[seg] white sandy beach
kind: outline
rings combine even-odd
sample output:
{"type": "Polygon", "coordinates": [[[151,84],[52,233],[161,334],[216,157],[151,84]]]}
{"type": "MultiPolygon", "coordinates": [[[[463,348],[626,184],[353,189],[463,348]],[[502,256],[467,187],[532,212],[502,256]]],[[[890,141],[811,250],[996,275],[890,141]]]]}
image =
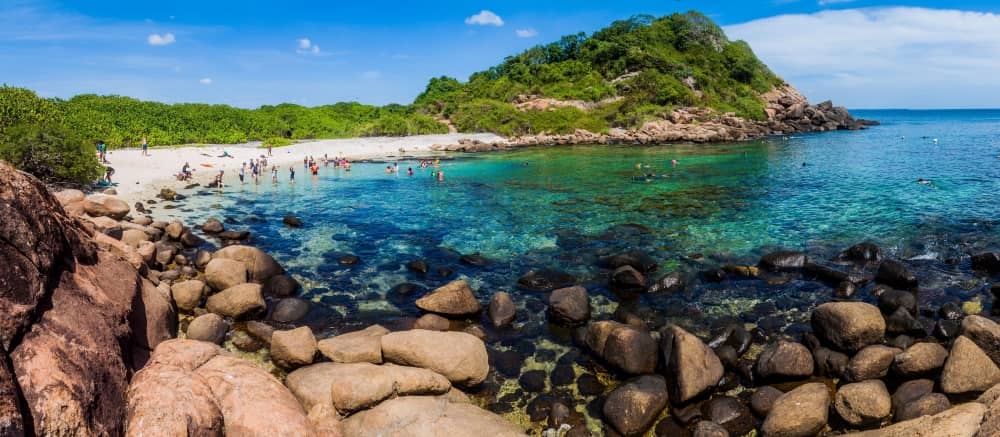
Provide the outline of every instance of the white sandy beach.
{"type": "MultiPolygon", "coordinates": [[[[211,181],[219,170],[225,170],[226,183],[236,183],[237,173],[242,163],[267,154],[267,149],[258,148],[258,144],[190,146],[183,147],[150,149],[149,156],[142,156],[140,149],[122,149],[110,151],[108,155],[109,165],[116,170],[111,180],[118,184],[115,188],[119,196],[130,203],[149,199],[162,188],[178,188],[192,182],[178,182],[175,176],[186,162],[196,169],[193,182],[205,184],[211,181]],[[224,151],[234,157],[230,158],[220,158],[224,151]]],[[[268,163],[284,167],[292,163],[301,163],[304,157],[311,156],[318,160],[325,154],[331,158],[342,157],[352,160],[422,156],[438,153],[431,150],[431,146],[453,144],[466,139],[487,142],[506,141],[501,137],[491,134],[459,134],[426,135],[403,137],[374,137],[310,141],[273,149],[273,156],[268,158],[268,163]]]]}

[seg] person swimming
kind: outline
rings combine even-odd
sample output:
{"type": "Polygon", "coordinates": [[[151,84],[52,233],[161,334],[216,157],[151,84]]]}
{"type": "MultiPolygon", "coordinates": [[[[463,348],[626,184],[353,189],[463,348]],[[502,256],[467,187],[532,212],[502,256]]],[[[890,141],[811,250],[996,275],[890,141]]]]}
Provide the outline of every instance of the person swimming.
{"type": "Polygon", "coordinates": [[[414,171],[413,171],[412,167],[408,167],[408,172],[407,170],[408,176],[412,176],[414,175],[414,171]]]}
{"type": "Polygon", "coordinates": [[[437,173],[437,180],[440,181],[444,181],[444,172],[441,170],[440,169],[437,173]]]}

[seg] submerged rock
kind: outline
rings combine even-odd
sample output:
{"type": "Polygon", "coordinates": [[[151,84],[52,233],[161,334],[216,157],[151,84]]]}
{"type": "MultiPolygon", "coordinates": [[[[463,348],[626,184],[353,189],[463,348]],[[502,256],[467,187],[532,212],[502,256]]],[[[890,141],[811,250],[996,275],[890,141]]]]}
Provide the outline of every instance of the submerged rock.
{"type": "Polygon", "coordinates": [[[901,289],[908,290],[916,288],[918,284],[917,278],[905,265],[898,261],[890,259],[886,259],[881,262],[877,271],[875,278],[877,282],[901,289]]]}
{"type": "Polygon", "coordinates": [[[556,323],[565,326],[579,326],[587,322],[590,316],[590,300],[586,289],[582,285],[554,290],[551,294],[549,300],[549,316],[556,323]]]}
{"type": "Polygon", "coordinates": [[[792,251],[777,251],[764,255],[760,260],[760,265],[766,269],[773,271],[784,271],[801,269],[807,263],[807,257],[804,253],[792,251]]]}
{"type": "Polygon", "coordinates": [[[629,266],[638,271],[645,274],[655,271],[658,267],[658,263],[646,253],[638,250],[624,253],[613,255],[600,259],[598,263],[601,267],[612,269],[618,269],[625,266],[629,266]]]}
{"type": "Polygon", "coordinates": [[[531,270],[517,280],[517,287],[529,291],[545,292],[559,288],[563,288],[571,286],[576,283],[576,279],[571,275],[567,273],[559,271],[546,269],[540,270],[531,270]]]}
{"type": "Polygon", "coordinates": [[[673,293],[683,288],[684,284],[683,279],[679,273],[674,272],[662,276],[654,282],[650,284],[646,291],[648,293],[673,293]]]}
{"type": "Polygon", "coordinates": [[[845,250],[840,254],[840,258],[846,260],[858,263],[876,263],[882,261],[882,249],[877,245],[870,242],[864,242],[855,245],[845,250]]]}
{"type": "Polygon", "coordinates": [[[492,297],[489,303],[488,310],[488,315],[492,325],[496,328],[507,326],[515,319],[516,313],[516,306],[509,294],[503,291],[498,291],[492,297]]]}
{"type": "Polygon", "coordinates": [[[612,272],[609,280],[610,288],[617,292],[634,293],[638,293],[645,290],[645,277],[637,270],[630,266],[622,266],[612,272]]]}
{"type": "Polygon", "coordinates": [[[974,255],[971,257],[972,269],[983,271],[990,273],[996,273],[1000,272],[1000,252],[987,252],[974,255]]]}

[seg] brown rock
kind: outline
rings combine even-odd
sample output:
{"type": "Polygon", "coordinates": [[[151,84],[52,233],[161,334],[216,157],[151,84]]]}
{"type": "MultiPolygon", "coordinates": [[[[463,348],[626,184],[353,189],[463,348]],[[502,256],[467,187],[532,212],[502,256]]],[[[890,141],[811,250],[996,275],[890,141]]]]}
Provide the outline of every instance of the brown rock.
{"type": "Polygon", "coordinates": [[[629,325],[620,325],[610,332],[604,344],[602,356],[609,364],[625,373],[636,375],[640,374],[651,373],[655,370],[658,359],[658,347],[656,342],[649,333],[629,325]]]}
{"type": "Polygon", "coordinates": [[[243,245],[231,245],[216,251],[213,255],[213,259],[230,259],[243,262],[246,266],[250,280],[263,282],[274,276],[284,273],[284,269],[269,255],[257,248],[243,245]]]}
{"type": "Polygon", "coordinates": [[[223,415],[210,388],[205,380],[180,367],[165,365],[147,367],[139,371],[134,377],[128,391],[128,408],[125,412],[127,435],[131,437],[195,435],[200,436],[223,436],[223,415]]]}
{"type": "Polygon", "coordinates": [[[160,290],[147,280],[143,279],[141,283],[141,291],[133,302],[131,327],[134,334],[133,342],[142,347],[152,350],[161,342],[173,338],[177,331],[177,314],[172,304],[169,292],[160,290]]]}
{"type": "Polygon", "coordinates": [[[661,348],[668,371],[668,375],[672,375],[671,386],[671,393],[676,403],[683,403],[694,398],[716,386],[724,373],[723,365],[715,353],[697,337],[678,327],[671,324],[661,335],[661,348]]]}
{"type": "Polygon", "coordinates": [[[113,196],[103,195],[98,194],[89,196],[84,200],[83,205],[85,212],[90,215],[96,217],[109,217],[118,220],[122,220],[129,213],[131,209],[127,203],[113,196]]]}
{"type": "Polygon", "coordinates": [[[285,368],[295,368],[312,363],[317,351],[317,343],[311,329],[306,326],[286,331],[276,331],[271,335],[270,348],[271,359],[279,366],[285,368]]]}
{"type": "Polygon", "coordinates": [[[186,333],[188,339],[208,342],[222,345],[229,327],[219,315],[211,313],[207,313],[199,316],[192,320],[188,326],[186,333]]]}
{"type": "Polygon", "coordinates": [[[247,282],[247,272],[245,264],[239,261],[227,259],[213,259],[205,266],[205,279],[208,285],[216,290],[225,290],[234,286],[247,282]]]}
{"type": "Polygon", "coordinates": [[[941,375],[941,390],[947,394],[954,394],[985,391],[1000,382],[1000,370],[990,357],[971,340],[964,336],[959,336],[954,343],[941,375]]]}
{"type": "Polygon", "coordinates": [[[480,436],[501,437],[524,437],[524,431],[497,415],[470,404],[462,403],[452,403],[441,397],[419,396],[406,396],[386,401],[371,409],[354,414],[342,422],[344,435],[360,437],[398,436],[421,437],[437,437],[441,436],[460,437],[476,437],[480,436]]]}
{"type": "Polygon", "coordinates": [[[450,320],[435,314],[425,314],[416,320],[413,326],[413,329],[421,329],[437,331],[448,331],[450,327],[450,320]]]}
{"type": "Polygon", "coordinates": [[[836,411],[847,423],[853,426],[865,426],[876,425],[891,414],[891,401],[890,396],[883,382],[879,380],[868,380],[863,382],[848,384],[841,387],[836,393],[834,405],[836,411]]]}
{"type": "Polygon", "coordinates": [[[645,375],[628,380],[609,394],[605,400],[602,410],[604,417],[617,432],[624,436],[635,436],[640,435],[650,428],[655,420],[666,406],[668,398],[666,384],[664,378],[658,375],[645,375]]]}
{"type": "Polygon", "coordinates": [[[204,296],[206,284],[199,280],[190,280],[176,283],[171,286],[171,293],[177,308],[183,311],[190,312],[199,306],[204,296]]]}
{"type": "Polygon", "coordinates": [[[881,429],[844,435],[852,437],[929,437],[952,436],[975,436],[987,408],[981,404],[972,402],[957,406],[946,411],[930,416],[923,416],[913,420],[909,420],[881,429]]]}
{"type": "Polygon", "coordinates": [[[319,341],[318,346],[319,351],[327,358],[335,362],[344,363],[367,362],[377,364],[382,363],[381,338],[390,331],[380,325],[373,325],[363,330],[346,333],[319,341]]]}
{"type": "Polygon", "coordinates": [[[587,322],[590,316],[590,303],[587,291],[583,286],[575,286],[573,287],[563,288],[552,291],[549,300],[549,314],[553,321],[560,325],[569,326],[578,326],[587,322]]]}
{"type": "Polygon", "coordinates": [[[394,396],[443,394],[451,390],[451,385],[446,378],[429,370],[390,364],[378,365],[367,363],[320,363],[295,370],[287,376],[286,383],[292,392],[298,397],[304,408],[308,410],[319,404],[333,405],[340,413],[351,413],[374,406],[384,400],[394,396]]]}
{"type": "Polygon", "coordinates": [[[996,363],[1000,364],[1000,325],[992,320],[978,315],[972,315],[962,319],[961,334],[970,339],[986,353],[996,363]]]}
{"type": "Polygon", "coordinates": [[[881,342],[884,337],[886,326],[884,318],[878,308],[873,305],[861,302],[830,302],[818,306],[811,315],[811,320],[814,333],[822,340],[841,350],[851,352],[859,350],[865,346],[881,342]]]}
{"type": "Polygon", "coordinates": [[[417,307],[423,310],[440,314],[451,316],[460,316],[474,314],[481,310],[481,306],[472,291],[467,282],[463,280],[457,280],[434,290],[416,301],[417,307]]]}
{"type": "Polygon", "coordinates": [[[776,388],[771,386],[765,386],[756,390],[751,397],[751,409],[760,417],[766,417],[768,413],[771,409],[775,401],[784,393],[776,388]]]}
{"type": "Polygon", "coordinates": [[[206,309],[211,312],[227,317],[236,318],[240,318],[258,313],[265,309],[265,304],[262,294],[260,285],[247,283],[234,286],[226,289],[209,297],[206,304],[206,309]]]}
{"type": "Polygon", "coordinates": [[[516,306],[508,293],[500,291],[493,295],[490,301],[488,309],[488,313],[490,320],[494,327],[499,328],[508,325],[515,319],[516,311],[516,306]]]}
{"type": "Polygon", "coordinates": [[[948,351],[942,346],[936,343],[922,342],[920,343],[915,343],[903,352],[898,354],[894,357],[893,370],[898,374],[905,377],[915,377],[934,373],[941,369],[948,356],[948,351]]]}
{"type": "Polygon", "coordinates": [[[470,386],[478,385],[484,381],[489,371],[488,357],[484,343],[479,339],[469,334],[456,332],[440,332],[424,330],[411,330],[391,333],[381,336],[381,344],[384,361],[398,364],[426,368],[442,375],[455,384],[470,386]]]}
{"type": "Polygon", "coordinates": [[[9,436],[25,436],[25,423],[23,415],[18,404],[20,398],[18,394],[19,388],[16,383],[15,378],[8,364],[8,357],[4,351],[0,348],[0,435],[9,436]]]}
{"type": "Polygon", "coordinates": [[[896,355],[902,352],[900,349],[879,345],[872,345],[864,348],[857,353],[849,362],[845,371],[845,376],[847,380],[854,382],[880,378],[884,377],[888,372],[889,368],[892,364],[896,355]]]}
{"type": "Polygon", "coordinates": [[[778,342],[768,346],[761,352],[755,365],[755,373],[764,380],[787,379],[800,379],[809,377],[813,374],[814,366],[813,356],[805,346],[800,343],[779,340],[778,342]]]}
{"type": "Polygon", "coordinates": [[[774,403],[761,428],[764,436],[771,437],[803,437],[816,435],[824,428],[827,422],[830,399],[829,389],[823,383],[807,383],[780,396],[774,403]]]}

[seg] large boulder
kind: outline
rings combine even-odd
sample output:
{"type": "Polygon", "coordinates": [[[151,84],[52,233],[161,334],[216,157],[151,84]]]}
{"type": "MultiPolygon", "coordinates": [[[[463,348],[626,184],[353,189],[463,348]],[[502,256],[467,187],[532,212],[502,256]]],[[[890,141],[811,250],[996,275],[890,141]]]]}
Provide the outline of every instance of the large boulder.
{"type": "Polygon", "coordinates": [[[885,320],[877,307],[873,305],[861,302],[830,302],[818,306],[811,315],[811,323],[815,334],[822,340],[840,350],[850,352],[854,352],[868,345],[878,343],[883,340],[886,328],[885,320]]]}
{"type": "Polygon", "coordinates": [[[242,284],[247,282],[247,272],[246,265],[239,261],[227,259],[213,259],[205,266],[205,279],[208,285],[215,290],[224,290],[237,285],[242,284]]]}
{"type": "Polygon", "coordinates": [[[394,396],[443,394],[451,390],[451,385],[445,377],[429,370],[390,364],[378,365],[367,363],[319,363],[292,371],[286,378],[286,384],[299,400],[305,409],[309,410],[320,404],[333,405],[340,413],[347,414],[372,407],[384,400],[394,396]]]}
{"type": "Polygon", "coordinates": [[[488,316],[494,327],[498,328],[506,326],[515,320],[516,313],[516,306],[509,294],[500,290],[494,294],[489,302],[488,311],[488,316]]]}
{"type": "Polygon", "coordinates": [[[845,377],[848,381],[855,382],[873,379],[881,378],[887,375],[889,368],[893,363],[896,355],[902,352],[900,349],[881,345],[872,345],[864,348],[852,357],[847,366],[845,372],[845,377]]]}
{"type": "Polygon", "coordinates": [[[669,380],[672,398],[679,403],[687,402],[716,386],[721,379],[724,373],[723,365],[713,350],[703,343],[699,338],[677,326],[671,324],[661,334],[661,349],[669,380]]]}
{"type": "Polygon", "coordinates": [[[972,315],[962,319],[961,330],[962,335],[973,341],[978,346],[996,363],[1000,364],[1000,325],[992,320],[978,315],[972,315]]]}
{"type": "Polygon", "coordinates": [[[655,370],[658,358],[658,347],[656,342],[648,332],[629,325],[619,325],[609,333],[605,341],[601,356],[614,367],[627,374],[642,374],[651,373],[655,370]]]}
{"type": "Polygon", "coordinates": [[[265,309],[265,302],[261,290],[261,286],[257,284],[248,283],[234,286],[212,295],[207,300],[206,305],[206,309],[211,312],[227,317],[236,318],[241,318],[259,313],[265,309]]]}
{"type": "Polygon", "coordinates": [[[773,404],[761,427],[764,437],[804,437],[817,435],[826,425],[828,418],[828,411],[830,404],[830,391],[824,383],[807,383],[778,397],[773,404]]]}
{"type": "Polygon", "coordinates": [[[203,378],[193,375],[189,370],[175,366],[164,365],[145,368],[135,375],[128,390],[128,408],[124,413],[127,418],[127,437],[151,436],[213,436],[222,437],[224,433],[223,415],[209,386],[203,378]]]}
{"type": "Polygon", "coordinates": [[[812,375],[814,370],[814,364],[813,357],[807,347],[799,343],[781,340],[765,348],[758,357],[754,368],[755,372],[762,380],[804,379],[812,375]]]}
{"type": "Polygon", "coordinates": [[[218,344],[222,344],[225,339],[229,326],[219,314],[207,313],[197,317],[189,323],[186,333],[188,339],[208,342],[218,344]]]}
{"type": "Polygon", "coordinates": [[[91,216],[96,217],[109,217],[116,220],[120,220],[126,217],[131,209],[127,202],[112,196],[97,194],[89,196],[84,200],[83,205],[85,212],[91,216]]]}
{"type": "Polygon", "coordinates": [[[169,287],[164,284],[159,287],[155,286],[148,280],[142,279],[139,293],[133,303],[131,323],[132,331],[136,334],[132,340],[135,344],[151,351],[161,342],[173,338],[177,331],[177,314],[170,296],[169,287]]]}
{"type": "Polygon", "coordinates": [[[386,334],[380,338],[383,360],[393,363],[430,369],[448,378],[452,383],[465,386],[473,386],[484,382],[489,372],[489,363],[485,345],[480,339],[470,334],[458,332],[441,332],[425,330],[411,330],[386,334]]]}
{"type": "Polygon", "coordinates": [[[495,414],[468,403],[452,403],[445,397],[419,396],[404,396],[383,402],[371,409],[357,413],[345,419],[342,423],[344,435],[358,437],[404,436],[415,437],[476,437],[480,436],[501,437],[524,437],[524,431],[495,414]]]}
{"type": "Polygon", "coordinates": [[[213,259],[229,259],[243,262],[246,266],[248,274],[250,280],[261,282],[266,281],[272,277],[284,273],[284,269],[269,255],[257,248],[243,245],[232,245],[223,248],[217,251],[213,255],[213,259]]]}
{"type": "Polygon", "coordinates": [[[350,332],[318,341],[318,348],[322,355],[334,362],[345,363],[365,362],[378,364],[382,363],[381,337],[389,333],[390,331],[380,325],[374,325],[359,331],[350,332]]]}
{"type": "Polygon", "coordinates": [[[205,294],[206,284],[199,280],[190,280],[176,283],[171,286],[171,293],[177,308],[183,311],[190,312],[199,306],[205,294]]]}
{"type": "Polygon", "coordinates": [[[904,421],[881,429],[849,434],[844,437],[904,437],[975,436],[979,429],[987,407],[977,402],[970,402],[933,415],[927,415],[911,420],[904,421]]]}
{"type": "Polygon", "coordinates": [[[590,316],[590,303],[589,296],[586,289],[580,285],[572,287],[557,289],[552,292],[549,299],[549,307],[548,314],[555,323],[565,326],[578,326],[586,323],[590,316]]]}
{"type": "Polygon", "coordinates": [[[295,329],[283,331],[273,331],[270,342],[270,355],[273,362],[280,367],[288,369],[292,369],[313,363],[317,350],[317,343],[311,329],[307,326],[303,326],[295,329]]]}
{"type": "Polygon", "coordinates": [[[903,352],[896,355],[893,362],[892,367],[893,371],[902,376],[907,378],[911,378],[935,373],[943,367],[944,363],[948,356],[948,351],[941,344],[926,342],[920,342],[912,345],[903,352]]]}
{"type": "Polygon", "coordinates": [[[847,384],[843,386],[837,391],[834,402],[834,407],[840,417],[849,424],[856,427],[876,425],[891,414],[891,398],[883,382],[879,380],[870,380],[862,382],[847,384]]]}
{"type": "Polygon", "coordinates": [[[620,434],[627,437],[641,435],[652,426],[655,420],[667,405],[668,397],[666,383],[663,377],[656,375],[643,375],[627,381],[610,393],[605,400],[602,409],[605,420],[620,434]]]}
{"type": "Polygon", "coordinates": [[[941,390],[947,394],[955,394],[985,391],[1000,382],[1000,370],[990,357],[971,340],[964,336],[959,336],[954,342],[948,358],[941,375],[941,390]]]}
{"type": "Polygon", "coordinates": [[[476,298],[467,282],[463,280],[457,280],[436,289],[416,300],[417,307],[423,310],[449,316],[463,316],[477,313],[481,310],[481,306],[479,302],[476,298]]]}

